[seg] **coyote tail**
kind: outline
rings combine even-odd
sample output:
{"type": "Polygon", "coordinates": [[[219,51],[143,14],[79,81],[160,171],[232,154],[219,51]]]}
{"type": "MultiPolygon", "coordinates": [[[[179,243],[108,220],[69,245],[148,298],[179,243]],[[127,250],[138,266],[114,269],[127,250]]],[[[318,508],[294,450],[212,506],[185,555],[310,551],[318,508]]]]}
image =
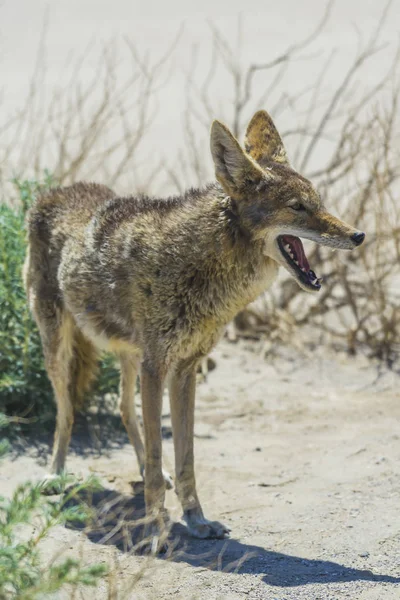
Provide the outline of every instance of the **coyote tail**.
{"type": "Polygon", "coordinates": [[[99,356],[93,344],[76,328],[74,332],[73,344],[69,378],[70,396],[72,402],[75,410],[82,410],[86,394],[89,390],[93,381],[96,377],[98,372],[98,364],[99,356]]]}

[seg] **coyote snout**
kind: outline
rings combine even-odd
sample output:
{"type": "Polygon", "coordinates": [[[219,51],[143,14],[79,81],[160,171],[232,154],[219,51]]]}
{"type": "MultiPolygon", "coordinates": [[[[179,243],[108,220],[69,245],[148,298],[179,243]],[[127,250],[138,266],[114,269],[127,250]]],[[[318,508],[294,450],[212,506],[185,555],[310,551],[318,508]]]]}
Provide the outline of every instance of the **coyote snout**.
{"type": "Polygon", "coordinates": [[[211,131],[211,149],[218,181],[201,190],[192,190],[182,196],[165,199],[118,197],[109,189],[100,185],[79,183],[70,187],[54,189],[38,198],[29,215],[29,249],[24,270],[27,295],[41,334],[47,372],[52,382],[57,404],[57,421],[51,468],[52,473],[63,472],[73,423],[74,411],[96,372],[98,350],[106,349],[117,355],[121,366],[120,407],[121,416],[137,455],[140,473],[145,477],[146,510],[151,522],[149,533],[159,541],[159,525],[163,522],[165,489],[170,485],[170,477],[162,469],[161,432],[161,411],[164,386],[168,383],[175,453],[175,485],[188,529],[196,537],[225,537],[230,531],[224,524],[205,519],[196,490],[193,443],[196,367],[217,341],[227,323],[242,309],[273,283],[280,265],[284,266],[304,290],[317,292],[322,282],[310,267],[300,237],[333,247],[350,249],[363,243],[364,234],[329,214],[311,183],[291,168],[281,139],[269,115],[261,110],[252,119],[247,130],[245,152],[225,126],[215,121],[211,131]],[[135,410],[134,394],[138,374],[141,380],[144,444],[135,410]]]}
{"type": "Polygon", "coordinates": [[[282,223],[279,234],[271,239],[266,244],[267,254],[269,249],[269,254],[285,267],[298,282],[301,287],[307,291],[316,292],[320,291],[322,279],[315,274],[310,265],[300,238],[308,239],[320,244],[334,248],[351,250],[364,242],[365,234],[344,223],[326,211],[318,204],[317,210],[313,210],[313,206],[305,200],[289,208],[301,213],[295,216],[297,222],[295,226],[282,223]]]}

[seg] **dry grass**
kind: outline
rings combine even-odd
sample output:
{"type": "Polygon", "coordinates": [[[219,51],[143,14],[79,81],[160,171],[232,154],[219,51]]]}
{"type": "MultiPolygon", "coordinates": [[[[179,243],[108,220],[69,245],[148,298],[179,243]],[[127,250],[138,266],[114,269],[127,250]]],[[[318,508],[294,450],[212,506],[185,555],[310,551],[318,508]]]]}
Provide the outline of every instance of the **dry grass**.
{"type": "Polygon", "coordinates": [[[323,248],[311,249],[310,260],[315,271],[326,280],[319,297],[307,297],[289,277],[236,320],[237,333],[294,343],[302,325],[312,325],[314,339],[343,344],[351,353],[365,347],[373,355],[393,365],[399,355],[400,321],[399,311],[400,253],[400,208],[397,202],[399,167],[398,77],[399,53],[384,45],[384,24],[392,15],[389,1],[369,39],[355,38],[356,53],[338,79],[334,77],[335,51],[330,52],[321,67],[300,91],[290,89],[290,74],[301,65],[313,61],[319,50],[320,35],[329,19],[332,3],[328,2],[318,23],[303,40],[297,40],[284,51],[265,62],[247,62],[242,58],[246,35],[244,23],[239,19],[237,40],[231,45],[214,25],[210,23],[210,40],[203,42],[212,49],[209,70],[205,76],[198,73],[198,59],[203,47],[195,48],[186,77],[186,106],[182,121],[185,147],[177,148],[177,157],[156,155],[149,146],[152,123],[180,41],[180,32],[160,58],[151,61],[128,41],[107,45],[94,67],[90,48],[62,71],[62,83],[48,94],[46,83],[46,60],[45,27],[25,103],[12,115],[4,115],[0,130],[0,186],[5,196],[10,176],[18,174],[41,176],[45,167],[63,185],[81,179],[93,179],[132,193],[150,192],[162,184],[181,193],[189,185],[203,185],[211,176],[207,133],[213,117],[223,118],[240,138],[253,112],[264,107],[272,113],[284,138],[293,166],[316,184],[328,206],[345,220],[366,231],[366,243],[355,253],[333,253],[323,248]],[[369,80],[369,66],[381,60],[382,74],[380,80],[369,80]],[[224,81],[223,106],[217,101],[221,96],[220,81],[224,81]]]}
{"type": "Polygon", "coordinates": [[[313,60],[317,41],[329,17],[332,3],[328,3],[320,21],[305,39],[293,44],[267,63],[245,63],[241,56],[244,33],[240,21],[236,43],[231,45],[212,24],[213,56],[207,76],[200,82],[195,79],[196,56],[188,79],[185,121],[187,148],[180,153],[180,160],[192,180],[204,181],[206,151],[195,136],[196,124],[206,127],[215,115],[221,115],[221,108],[214,100],[213,80],[218,78],[218,70],[222,68],[229,74],[230,86],[226,90],[229,113],[225,120],[239,138],[243,136],[247,122],[253,111],[266,106],[276,120],[280,130],[285,121],[297,123],[282,133],[293,166],[315,183],[330,210],[367,233],[366,243],[355,253],[337,252],[314,246],[309,255],[313,269],[326,280],[318,297],[307,297],[289,277],[236,318],[236,335],[267,338],[269,351],[275,342],[298,343],[307,339],[314,344],[322,341],[338,344],[353,353],[360,348],[391,365],[399,358],[400,345],[399,282],[400,208],[396,200],[399,189],[400,162],[398,105],[400,88],[398,83],[399,49],[387,48],[384,42],[384,26],[391,13],[391,1],[384,8],[379,21],[368,39],[357,38],[357,53],[343,70],[335,88],[327,91],[332,80],[335,52],[331,52],[321,70],[300,94],[282,86],[285,76],[298,61],[313,60]],[[382,66],[381,79],[370,80],[368,76],[372,64],[377,58],[382,66]],[[256,96],[254,82],[256,76],[265,78],[266,86],[262,94],[256,96]],[[310,325],[306,336],[301,337],[303,325],[310,325]]]}
{"type": "Polygon", "coordinates": [[[143,179],[141,165],[150,159],[143,155],[142,145],[150,131],[157,109],[157,96],[169,75],[171,56],[180,38],[180,31],[161,57],[150,61],[145,51],[142,55],[128,39],[121,42],[113,41],[104,46],[99,55],[98,48],[89,46],[83,54],[68,62],[63,68],[58,85],[49,87],[46,63],[46,28],[45,24],[38,50],[34,71],[27,85],[26,97],[12,115],[4,113],[0,125],[0,189],[4,198],[12,192],[9,183],[11,177],[41,179],[46,170],[59,184],[69,184],[78,180],[95,180],[104,182],[111,187],[117,184],[127,191],[147,191],[160,169],[160,163],[156,161],[143,179]]]}

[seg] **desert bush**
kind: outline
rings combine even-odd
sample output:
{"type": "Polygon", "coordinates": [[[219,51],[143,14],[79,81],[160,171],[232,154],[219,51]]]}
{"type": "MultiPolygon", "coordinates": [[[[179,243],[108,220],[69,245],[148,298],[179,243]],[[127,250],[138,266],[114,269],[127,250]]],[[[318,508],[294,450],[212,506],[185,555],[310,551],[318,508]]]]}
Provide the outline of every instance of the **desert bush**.
{"type": "MultiPolygon", "coordinates": [[[[0,598],[7,600],[19,599],[30,600],[44,597],[59,590],[67,584],[71,586],[95,586],[107,573],[107,566],[98,564],[86,566],[76,559],[57,556],[46,565],[41,562],[39,544],[54,526],[80,522],[85,524],[91,517],[91,510],[83,503],[70,503],[83,492],[92,492],[99,488],[98,482],[93,477],[79,484],[71,484],[67,477],[60,477],[51,482],[36,484],[25,482],[17,487],[10,499],[0,496],[0,598]],[[44,494],[48,485],[57,485],[61,493],[57,500],[51,500],[44,494]]],[[[7,425],[8,419],[0,413],[0,429],[7,425]]],[[[0,460],[7,450],[3,442],[0,452],[0,460]]]]}
{"type": "MultiPolygon", "coordinates": [[[[9,501],[0,496],[0,597],[6,600],[16,598],[27,600],[44,597],[48,594],[56,592],[66,585],[79,586],[95,586],[107,572],[106,566],[101,564],[85,566],[77,559],[65,558],[45,566],[41,563],[38,545],[55,525],[64,525],[70,522],[86,522],[90,517],[90,513],[83,504],[67,507],[66,503],[83,490],[92,491],[95,487],[92,479],[81,484],[72,486],[58,501],[50,501],[43,493],[45,485],[26,482],[18,486],[9,501]],[[21,526],[34,526],[33,532],[24,537],[21,526]]],[[[61,490],[65,490],[66,482],[61,479],[56,482],[61,490]]]]}
{"type": "MultiPolygon", "coordinates": [[[[52,389],[45,370],[39,332],[30,314],[22,281],[22,269],[26,250],[25,213],[40,190],[47,188],[55,182],[48,173],[42,180],[13,180],[17,193],[17,200],[11,204],[0,203],[0,226],[1,230],[0,241],[0,412],[21,417],[39,417],[42,423],[53,419],[55,412],[52,389]]],[[[118,384],[118,373],[110,357],[106,357],[101,367],[98,381],[93,393],[99,397],[108,392],[116,392],[118,384]]]]}
{"type": "Polygon", "coordinates": [[[215,25],[210,24],[210,38],[195,47],[186,74],[186,106],[182,113],[184,143],[174,156],[169,145],[165,158],[149,146],[152,124],[157,108],[157,97],[170,71],[170,57],[180,41],[180,33],[159,60],[144,58],[129,41],[123,46],[132,69],[121,69],[120,47],[116,42],[108,45],[89,79],[82,76],[86,59],[80,58],[66,68],[63,83],[54,89],[45,103],[42,97],[46,76],[44,65],[45,43],[40,48],[26,103],[11,119],[6,114],[0,146],[0,186],[5,186],[9,172],[29,169],[38,175],[47,163],[60,183],[69,183],[79,178],[93,178],[124,191],[153,193],[161,181],[168,190],[181,192],[189,185],[202,185],[213,176],[209,154],[209,127],[213,118],[223,119],[240,139],[255,109],[266,108],[272,115],[284,140],[292,166],[313,181],[330,210],[366,232],[366,243],[354,253],[332,252],[318,246],[308,252],[313,269],[326,280],[320,294],[308,298],[287,275],[254,305],[236,319],[236,334],[270,338],[274,342],[322,342],[337,345],[353,353],[361,349],[392,366],[399,356],[400,323],[398,283],[400,276],[400,214],[395,199],[399,189],[399,159],[398,80],[399,52],[386,44],[384,29],[393,9],[389,0],[368,39],[355,34],[354,54],[337,68],[334,48],[321,50],[320,36],[330,17],[333,2],[328,2],[320,20],[305,38],[297,40],[277,55],[261,62],[252,61],[243,50],[246,43],[245,23],[239,19],[237,40],[229,42],[215,25]],[[304,89],[291,87],[292,76],[302,63],[305,82],[304,89]],[[209,69],[199,68],[199,56],[210,56],[209,69]],[[370,72],[381,73],[380,78],[371,79],[370,72]]]}
{"type": "Polygon", "coordinates": [[[67,185],[81,179],[98,181],[112,187],[118,183],[120,191],[148,192],[150,185],[155,185],[160,171],[160,158],[154,163],[154,150],[144,145],[156,113],[156,94],[169,76],[169,59],[180,37],[180,32],[161,56],[150,60],[147,51],[141,53],[130,40],[111,40],[100,48],[89,46],[83,54],[70,59],[64,66],[59,82],[49,87],[46,63],[46,23],[45,23],[37,52],[34,70],[27,84],[26,96],[11,115],[4,111],[0,117],[0,190],[8,194],[11,172],[38,179],[47,167],[61,185],[67,185]],[[145,153],[151,155],[152,169],[144,171],[145,153]]]}

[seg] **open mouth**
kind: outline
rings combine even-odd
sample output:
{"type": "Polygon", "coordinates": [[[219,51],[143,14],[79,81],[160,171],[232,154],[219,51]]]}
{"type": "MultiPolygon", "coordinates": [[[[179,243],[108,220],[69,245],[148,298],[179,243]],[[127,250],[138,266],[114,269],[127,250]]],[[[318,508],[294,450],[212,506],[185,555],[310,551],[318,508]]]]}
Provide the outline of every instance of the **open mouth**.
{"type": "Polygon", "coordinates": [[[281,235],[277,237],[278,246],[286,261],[303,285],[309,289],[317,292],[321,287],[321,283],[322,279],[317,277],[314,271],[310,267],[308,260],[306,256],[302,242],[299,238],[291,235],[281,235]]]}

